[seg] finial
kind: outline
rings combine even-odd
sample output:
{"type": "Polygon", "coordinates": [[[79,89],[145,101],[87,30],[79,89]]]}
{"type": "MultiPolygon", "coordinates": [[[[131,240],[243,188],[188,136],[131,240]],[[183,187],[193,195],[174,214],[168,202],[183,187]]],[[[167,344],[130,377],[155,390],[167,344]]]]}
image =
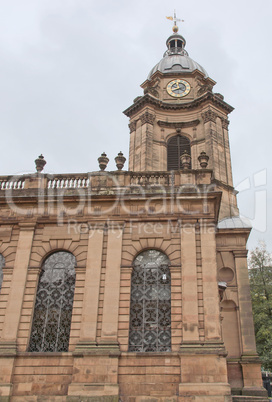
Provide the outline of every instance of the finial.
{"type": "Polygon", "coordinates": [[[181,167],[181,169],[190,169],[191,163],[191,157],[185,149],[184,151],[180,157],[181,167]]]}
{"type": "Polygon", "coordinates": [[[104,151],[98,159],[99,165],[100,170],[103,171],[104,171],[107,166],[108,162],[109,162],[109,158],[107,156],[105,152],[104,151]]]}
{"type": "Polygon", "coordinates": [[[118,157],[115,157],[116,166],[118,170],[122,170],[123,167],[125,163],[126,159],[121,151],[120,151],[117,156],[118,157]]]}
{"type": "Polygon", "coordinates": [[[45,159],[44,161],[44,156],[42,154],[35,160],[36,168],[37,172],[40,173],[43,169],[46,163],[45,159]]]}
{"type": "Polygon", "coordinates": [[[200,164],[201,168],[206,169],[208,164],[209,158],[209,157],[206,153],[205,151],[202,151],[199,156],[198,159],[198,160],[200,164]]]}
{"type": "Polygon", "coordinates": [[[174,33],[177,33],[179,28],[178,29],[177,22],[178,21],[183,22],[185,21],[177,18],[176,17],[176,12],[174,9],[174,17],[171,16],[167,17],[166,18],[172,21],[174,21],[174,24],[172,29],[174,33]]]}

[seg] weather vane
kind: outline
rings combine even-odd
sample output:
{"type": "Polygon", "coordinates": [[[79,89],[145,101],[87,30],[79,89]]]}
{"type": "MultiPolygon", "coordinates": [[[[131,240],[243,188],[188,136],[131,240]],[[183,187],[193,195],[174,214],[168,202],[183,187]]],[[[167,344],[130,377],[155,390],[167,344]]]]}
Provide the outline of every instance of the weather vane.
{"type": "Polygon", "coordinates": [[[177,33],[178,31],[177,21],[184,22],[184,20],[176,18],[176,12],[174,9],[174,17],[171,16],[167,17],[166,18],[172,21],[174,21],[174,24],[173,29],[172,27],[174,33],[177,33]]]}

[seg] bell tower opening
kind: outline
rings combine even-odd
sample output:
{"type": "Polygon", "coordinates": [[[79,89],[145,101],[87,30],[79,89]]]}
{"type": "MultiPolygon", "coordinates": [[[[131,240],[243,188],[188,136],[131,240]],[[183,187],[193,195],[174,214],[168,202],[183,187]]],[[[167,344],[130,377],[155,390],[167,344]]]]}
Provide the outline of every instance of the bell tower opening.
{"type": "MultiPolygon", "coordinates": [[[[180,170],[181,168],[181,157],[184,152],[186,152],[190,157],[191,155],[191,148],[189,139],[179,134],[177,136],[171,137],[167,144],[167,169],[168,171],[175,170],[180,170]]],[[[191,162],[189,168],[190,170],[191,168],[191,162]]]]}

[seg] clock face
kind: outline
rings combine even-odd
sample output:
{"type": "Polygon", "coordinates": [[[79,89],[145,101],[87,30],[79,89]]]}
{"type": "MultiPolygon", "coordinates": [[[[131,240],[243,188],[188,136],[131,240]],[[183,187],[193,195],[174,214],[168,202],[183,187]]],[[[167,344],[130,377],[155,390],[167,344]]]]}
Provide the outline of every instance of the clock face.
{"type": "Polygon", "coordinates": [[[167,90],[168,94],[174,97],[179,98],[186,96],[190,91],[190,85],[187,81],[179,79],[178,79],[170,81],[167,86],[167,90]]]}

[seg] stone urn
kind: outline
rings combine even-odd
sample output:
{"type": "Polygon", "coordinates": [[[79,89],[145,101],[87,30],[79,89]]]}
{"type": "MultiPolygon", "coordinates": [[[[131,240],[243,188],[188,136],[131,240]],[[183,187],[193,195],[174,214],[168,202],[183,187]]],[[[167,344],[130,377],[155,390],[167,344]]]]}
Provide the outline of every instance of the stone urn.
{"type": "Polygon", "coordinates": [[[99,165],[100,170],[103,171],[104,171],[107,166],[108,162],[109,162],[109,158],[107,156],[105,152],[104,151],[98,159],[99,165]]]}
{"type": "Polygon", "coordinates": [[[198,159],[199,162],[202,169],[203,167],[203,169],[207,168],[208,163],[209,159],[209,157],[206,153],[205,151],[202,151],[199,156],[198,159]]]}
{"type": "Polygon", "coordinates": [[[191,164],[191,157],[186,150],[185,150],[181,156],[180,159],[181,165],[181,169],[189,169],[191,164]]]}
{"type": "Polygon", "coordinates": [[[47,162],[45,160],[43,155],[42,154],[35,160],[36,168],[36,169],[38,173],[42,172],[43,169],[47,162]]]}
{"type": "Polygon", "coordinates": [[[118,170],[122,170],[122,169],[124,166],[126,159],[121,151],[120,151],[116,157],[115,156],[115,160],[116,166],[118,170]]]}

